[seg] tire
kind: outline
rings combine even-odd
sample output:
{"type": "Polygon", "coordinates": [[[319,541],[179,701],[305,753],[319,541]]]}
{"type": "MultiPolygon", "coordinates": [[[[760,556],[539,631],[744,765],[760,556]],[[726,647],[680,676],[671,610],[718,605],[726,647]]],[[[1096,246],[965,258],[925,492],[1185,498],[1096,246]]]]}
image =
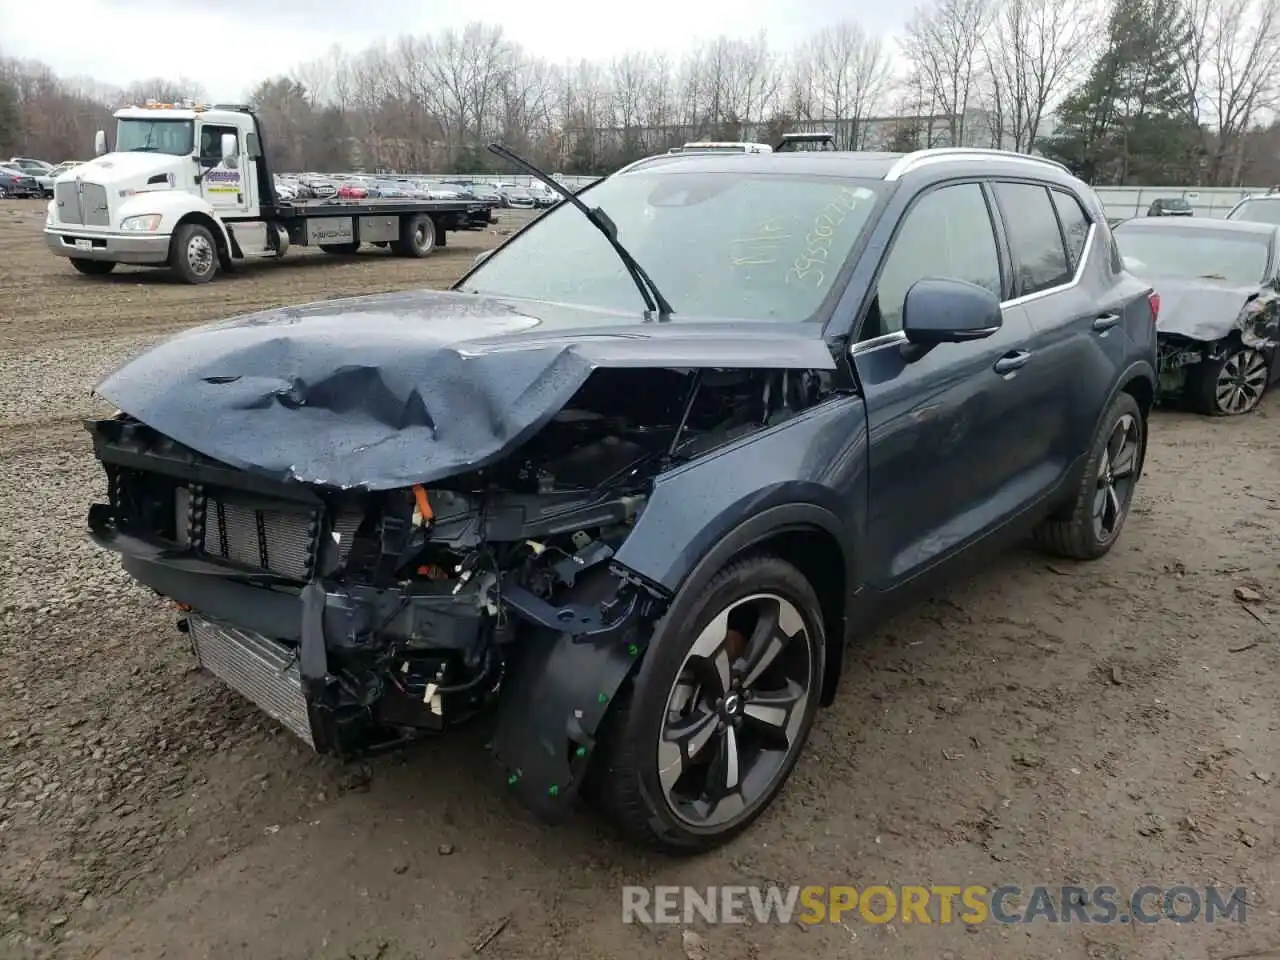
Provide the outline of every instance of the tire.
{"type": "Polygon", "coordinates": [[[586,795],[607,820],[633,841],[673,854],[690,854],[716,848],[748,828],[775,798],[793,770],[816,715],[822,684],[826,641],[819,602],[811,585],[795,567],[772,555],[756,555],[729,563],[688,603],[678,597],[668,614],[658,623],[637,676],[622,692],[605,721],[586,785],[586,795]],[[778,645],[762,673],[751,677],[747,658],[753,611],[789,627],[790,638],[778,645]],[[705,787],[716,779],[739,787],[715,805],[705,787]],[[680,749],[668,736],[674,728],[698,731],[688,738],[693,753],[680,749]],[[765,699],[785,689],[792,705],[787,713],[765,705],[765,699]],[[727,672],[733,678],[729,692],[716,707],[714,692],[727,672]],[[739,747],[763,743],[767,734],[775,749],[739,752],[739,747]],[[748,761],[744,771],[727,757],[748,761]],[[736,632],[733,625],[740,614],[747,618],[736,632]]]}
{"type": "Polygon", "coordinates": [[[417,258],[425,258],[433,252],[436,239],[436,228],[431,216],[424,214],[420,214],[403,218],[401,222],[401,235],[394,248],[396,255],[417,258]]]}
{"type": "Polygon", "coordinates": [[[7,199],[8,195],[5,187],[0,186],[0,199],[7,199]]]}
{"type": "Polygon", "coordinates": [[[104,276],[111,273],[117,265],[115,261],[102,261],[79,258],[70,258],[70,263],[79,273],[90,276],[104,276]]]}
{"type": "Polygon", "coordinates": [[[1266,357],[1262,351],[1234,342],[1226,354],[1218,360],[1207,359],[1196,365],[1188,381],[1189,396],[1196,410],[1208,416],[1239,416],[1252,412],[1258,405],[1266,389],[1269,377],[1269,369],[1266,357]]]}
{"type": "Polygon", "coordinates": [[[202,284],[213,280],[219,266],[219,253],[213,233],[205,226],[198,223],[186,223],[178,226],[174,234],[170,249],[169,266],[182,281],[189,284],[202,284]]]}
{"type": "Polygon", "coordinates": [[[1036,542],[1048,552],[1070,559],[1093,560],[1107,554],[1118,539],[1128,514],[1144,461],[1146,445],[1146,423],[1136,399],[1126,392],[1116,397],[1100,423],[1069,516],[1045,520],[1035,533],[1036,542]],[[1095,514],[1100,506],[1102,511],[1100,524],[1095,514]]]}
{"type": "Polygon", "coordinates": [[[337,255],[353,255],[357,253],[359,248],[359,243],[352,242],[337,244],[320,244],[319,249],[326,254],[337,255]]]}

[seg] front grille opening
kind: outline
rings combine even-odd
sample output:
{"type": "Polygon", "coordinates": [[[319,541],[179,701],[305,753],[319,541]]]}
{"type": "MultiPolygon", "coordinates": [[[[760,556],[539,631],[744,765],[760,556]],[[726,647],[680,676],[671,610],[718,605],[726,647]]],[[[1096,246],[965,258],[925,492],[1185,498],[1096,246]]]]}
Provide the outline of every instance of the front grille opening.
{"type": "Polygon", "coordinates": [[[247,567],[257,568],[300,580],[308,580],[313,572],[321,522],[320,510],[293,511],[236,499],[222,492],[210,492],[204,499],[201,528],[204,553],[247,567]]]}
{"type": "Polygon", "coordinates": [[[197,484],[177,490],[172,503],[179,544],[243,567],[266,571],[303,582],[315,576],[320,558],[325,560],[323,573],[345,563],[364,515],[362,509],[346,508],[331,514],[326,509],[251,498],[233,491],[206,488],[197,484]]]}
{"type": "Polygon", "coordinates": [[[171,506],[175,501],[178,491],[182,489],[178,481],[166,477],[123,468],[111,467],[108,471],[108,494],[118,525],[123,531],[170,541],[177,541],[183,526],[171,506]]]}

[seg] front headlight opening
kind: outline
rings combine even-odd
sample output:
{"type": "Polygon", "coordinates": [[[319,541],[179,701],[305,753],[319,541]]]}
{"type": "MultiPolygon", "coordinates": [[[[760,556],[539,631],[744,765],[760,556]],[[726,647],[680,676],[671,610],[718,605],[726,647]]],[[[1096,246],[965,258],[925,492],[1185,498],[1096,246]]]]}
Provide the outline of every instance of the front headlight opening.
{"type": "Polygon", "coordinates": [[[123,220],[121,224],[121,230],[132,232],[153,232],[158,229],[163,216],[159,214],[148,214],[129,217],[123,220]]]}

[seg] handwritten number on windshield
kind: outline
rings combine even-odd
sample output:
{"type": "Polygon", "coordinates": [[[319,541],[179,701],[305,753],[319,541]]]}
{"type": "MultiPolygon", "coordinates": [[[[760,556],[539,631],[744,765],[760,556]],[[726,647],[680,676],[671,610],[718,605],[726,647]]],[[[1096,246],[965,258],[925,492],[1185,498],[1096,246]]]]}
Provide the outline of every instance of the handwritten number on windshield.
{"type": "Polygon", "coordinates": [[[804,239],[805,246],[796,258],[786,276],[785,283],[806,282],[816,286],[822,285],[825,280],[824,268],[829,261],[831,244],[837,229],[861,200],[865,199],[864,193],[847,187],[842,187],[835,199],[824,204],[816,216],[811,229],[804,239]]]}

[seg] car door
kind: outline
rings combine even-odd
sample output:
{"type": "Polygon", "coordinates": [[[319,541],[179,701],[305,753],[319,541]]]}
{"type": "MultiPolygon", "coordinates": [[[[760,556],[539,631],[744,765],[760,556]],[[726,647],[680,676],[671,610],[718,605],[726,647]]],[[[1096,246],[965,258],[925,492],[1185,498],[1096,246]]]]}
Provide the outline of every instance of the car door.
{"type": "Polygon", "coordinates": [[[1061,481],[1090,449],[1097,421],[1130,351],[1125,331],[1127,323],[1150,324],[1149,308],[1137,288],[1112,271],[1106,235],[1072,191],[1045,183],[1001,181],[993,184],[1014,270],[1014,301],[1025,309],[1034,331],[1030,349],[1041,358],[1029,400],[1040,426],[1034,441],[1061,481]]]}
{"type": "Polygon", "coordinates": [[[877,275],[875,291],[851,354],[868,410],[869,462],[866,576],[873,587],[884,591],[922,572],[1003,523],[1024,505],[1044,482],[1021,436],[1030,423],[1022,404],[1035,374],[1027,345],[1032,331],[1023,309],[1015,304],[1003,310],[1002,328],[987,339],[938,346],[914,360],[903,354],[902,309],[907,289],[920,278],[939,277],[974,282],[1002,295],[1008,266],[1001,259],[990,195],[979,181],[933,186],[913,201],[895,233],[877,275]]]}
{"type": "Polygon", "coordinates": [[[199,144],[199,164],[201,175],[201,194],[220,215],[233,215],[244,212],[247,208],[245,192],[244,171],[240,169],[244,162],[244,144],[240,142],[239,131],[233,126],[222,126],[206,124],[201,126],[199,144]],[[221,158],[221,138],[225,133],[237,137],[237,166],[228,166],[221,158]]]}

